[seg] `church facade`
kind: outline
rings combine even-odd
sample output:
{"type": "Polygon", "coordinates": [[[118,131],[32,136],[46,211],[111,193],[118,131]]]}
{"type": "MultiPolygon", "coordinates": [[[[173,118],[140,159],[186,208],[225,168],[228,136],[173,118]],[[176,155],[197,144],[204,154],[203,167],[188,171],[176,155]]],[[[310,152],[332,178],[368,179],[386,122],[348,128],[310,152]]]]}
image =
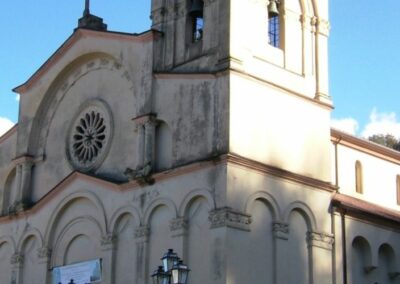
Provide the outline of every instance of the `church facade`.
{"type": "Polygon", "coordinates": [[[55,272],[70,266],[89,262],[100,263],[99,277],[91,282],[108,284],[151,283],[151,276],[166,249],[173,248],[191,269],[188,283],[233,283],[319,284],[400,283],[400,153],[330,128],[330,115],[333,105],[328,89],[328,43],[329,29],[327,0],[242,1],[236,0],[185,0],[173,1],[151,0],[152,29],[139,35],[108,31],[102,19],[91,14],[88,5],[74,32],[54,54],[23,84],[13,90],[20,94],[20,112],[18,124],[0,138],[0,283],[62,284],[55,272]]]}

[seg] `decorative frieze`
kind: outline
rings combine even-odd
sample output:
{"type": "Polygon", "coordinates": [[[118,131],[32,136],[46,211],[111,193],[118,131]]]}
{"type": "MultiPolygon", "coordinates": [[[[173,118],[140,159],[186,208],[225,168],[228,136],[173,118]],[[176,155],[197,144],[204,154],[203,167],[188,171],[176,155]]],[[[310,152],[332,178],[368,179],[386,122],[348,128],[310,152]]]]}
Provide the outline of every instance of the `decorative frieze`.
{"type": "Polygon", "coordinates": [[[210,212],[209,216],[209,220],[211,224],[211,228],[229,227],[241,230],[250,231],[249,226],[251,222],[251,216],[234,210],[230,208],[226,207],[225,208],[221,208],[210,212]]]}
{"type": "Polygon", "coordinates": [[[332,250],[333,245],[334,241],[334,236],[331,234],[320,232],[308,232],[307,235],[307,241],[309,246],[317,247],[326,249],[331,250],[332,250]]]}
{"type": "Polygon", "coordinates": [[[275,238],[284,240],[288,240],[289,236],[289,224],[281,222],[275,222],[272,224],[272,228],[273,234],[275,238]]]}

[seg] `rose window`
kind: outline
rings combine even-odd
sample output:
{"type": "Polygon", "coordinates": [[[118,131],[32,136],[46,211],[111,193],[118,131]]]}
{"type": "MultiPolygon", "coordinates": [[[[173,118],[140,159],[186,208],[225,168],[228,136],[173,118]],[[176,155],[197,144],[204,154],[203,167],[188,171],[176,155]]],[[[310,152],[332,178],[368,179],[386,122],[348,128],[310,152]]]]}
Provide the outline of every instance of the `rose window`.
{"type": "Polygon", "coordinates": [[[74,166],[81,170],[91,170],[99,166],[103,159],[108,148],[111,132],[111,119],[108,111],[98,101],[94,104],[93,103],[78,115],[70,130],[69,140],[68,155],[70,160],[74,166]]]}
{"type": "Polygon", "coordinates": [[[80,119],[79,124],[75,128],[75,132],[73,137],[74,141],[73,148],[74,154],[78,159],[79,161],[84,163],[92,161],[96,158],[103,147],[105,141],[106,135],[106,125],[104,124],[104,120],[98,112],[91,111],[90,113],[86,113],[84,117],[80,119]]]}

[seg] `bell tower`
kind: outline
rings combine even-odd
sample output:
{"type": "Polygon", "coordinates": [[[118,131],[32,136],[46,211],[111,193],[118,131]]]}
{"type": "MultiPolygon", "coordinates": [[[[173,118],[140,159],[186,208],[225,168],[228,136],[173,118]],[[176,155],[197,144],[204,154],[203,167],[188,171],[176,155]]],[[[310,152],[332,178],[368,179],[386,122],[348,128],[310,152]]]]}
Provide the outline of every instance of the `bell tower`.
{"type": "Polygon", "coordinates": [[[153,0],[151,8],[152,29],[157,30],[163,34],[157,45],[155,56],[155,69],[161,71],[192,72],[211,72],[224,68],[222,63],[229,55],[229,33],[227,32],[229,28],[229,0],[179,0],[175,1],[157,0],[153,0]]]}
{"type": "Polygon", "coordinates": [[[183,0],[172,1],[160,0],[153,0],[151,10],[152,28],[163,33],[155,47],[154,67],[156,72],[226,74],[229,78],[227,86],[218,91],[230,101],[219,112],[227,114],[229,135],[227,148],[229,152],[266,164],[292,172],[325,181],[330,181],[330,114],[332,107],[328,86],[328,37],[329,33],[328,10],[328,0],[183,0]]]}

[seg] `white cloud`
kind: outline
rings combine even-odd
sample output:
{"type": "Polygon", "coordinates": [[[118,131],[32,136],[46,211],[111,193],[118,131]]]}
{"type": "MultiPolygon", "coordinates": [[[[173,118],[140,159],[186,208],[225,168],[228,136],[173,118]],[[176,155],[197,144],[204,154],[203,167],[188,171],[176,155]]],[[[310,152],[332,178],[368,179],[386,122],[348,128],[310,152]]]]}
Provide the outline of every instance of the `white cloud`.
{"type": "Polygon", "coordinates": [[[17,93],[15,98],[17,102],[18,101],[19,103],[20,99],[20,95],[18,94],[17,93]]]}
{"type": "Polygon", "coordinates": [[[14,124],[12,121],[6,118],[2,117],[0,117],[0,136],[2,135],[10,129],[14,124]]]}
{"type": "Polygon", "coordinates": [[[396,138],[400,137],[400,121],[397,121],[396,112],[380,112],[375,108],[371,111],[369,123],[365,127],[360,136],[367,138],[372,135],[377,134],[390,134],[396,137],[396,138]]]}
{"type": "Polygon", "coordinates": [[[357,121],[353,118],[352,118],[348,117],[350,118],[338,119],[332,119],[331,122],[331,126],[334,128],[352,135],[356,135],[359,125],[357,121]]]}

